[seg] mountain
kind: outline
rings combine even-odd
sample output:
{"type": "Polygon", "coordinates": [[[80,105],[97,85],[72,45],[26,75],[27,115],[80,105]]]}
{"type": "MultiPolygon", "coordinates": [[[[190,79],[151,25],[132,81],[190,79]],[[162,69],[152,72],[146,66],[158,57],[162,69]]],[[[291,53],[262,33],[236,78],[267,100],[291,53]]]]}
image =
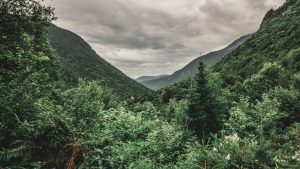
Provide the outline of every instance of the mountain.
{"type": "Polygon", "coordinates": [[[198,71],[198,63],[201,61],[205,63],[205,64],[209,66],[213,66],[225,56],[237,48],[247,40],[251,37],[251,34],[239,38],[225,48],[221,50],[212,52],[200,57],[199,57],[191,62],[183,68],[168,76],[166,76],[152,80],[145,81],[139,82],[151,89],[157,90],[159,89],[175,83],[179,81],[184,80],[195,75],[198,71]]]}
{"type": "Polygon", "coordinates": [[[263,68],[265,63],[274,63],[278,64],[284,68],[286,72],[285,74],[292,74],[292,76],[300,78],[299,74],[300,70],[300,0],[288,0],[284,5],[275,11],[271,10],[267,13],[258,31],[239,48],[234,51],[215,65],[214,70],[220,73],[226,85],[230,86],[243,84],[244,80],[259,72],[263,68]]]}
{"type": "Polygon", "coordinates": [[[131,96],[137,96],[146,92],[149,91],[148,89],[127,76],[102,58],[91,48],[91,46],[80,37],[74,33],[70,31],[60,28],[52,24],[48,29],[49,36],[50,42],[53,47],[56,51],[58,55],[61,66],[61,78],[65,81],[67,85],[76,85],[79,78],[90,80],[95,80],[100,81],[106,86],[114,91],[118,94],[123,98],[127,98],[131,96]]]}
{"type": "Polygon", "coordinates": [[[143,82],[144,82],[148,81],[153,80],[167,76],[169,75],[160,75],[158,76],[142,76],[136,79],[135,80],[140,83],[143,82]]]}

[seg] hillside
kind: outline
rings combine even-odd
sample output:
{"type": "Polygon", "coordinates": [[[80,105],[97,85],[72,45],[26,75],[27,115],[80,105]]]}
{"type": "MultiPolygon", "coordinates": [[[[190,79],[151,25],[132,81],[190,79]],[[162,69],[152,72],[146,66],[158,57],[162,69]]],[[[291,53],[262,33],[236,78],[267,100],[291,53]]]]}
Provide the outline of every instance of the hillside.
{"type": "Polygon", "coordinates": [[[103,84],[114,91],[118,94],[123,98],[127,98],[131,96],[136,96],[144,93],[149,90],[146,88],[127,76],[102,58],[90,47],[88,43],[83,40],[82,38],[75,34],[70,31],[60,28],[52,24],[48,29],[51,44],[58,53],[61,66],[61,75],[63,80],[69,85],[73,85],[77,84],[78,78],[81,78],[89,80],[95,80],[103,82],[103,84]]]}
{"type": "Polygon", "coordinates": [[[270,10],[265,17],[259,30],[242,46],[217,63],[215,67],[215,71],[220,72],[226,85],[230,86],[238,84],[240,81],[242,84],[245,79],[250,77],[262,69],[265,63],[270,62],[276,62],[293,75],[294,74],[299,73],[300,69],[299,61],[300,53],[300,7],[300,0],[288,0],[285,5],[284,5],[277,10],[270,10]]]}
{"type": "Polygon", "coordinates": [[[242,44],[248,39],[252,36],[250,35],[246,35],[236,40],[228,46],[225,48],[221,50],[212,52],[200,57],[199,57],[191,62],[183,68],[177,71],[171,75],[162,77],[157,79],[140,82],[144,85],[151,89],[152,89],[156,90],[167,86],[182,80],[184,80],[195,75],[198,71],[198,66],[200,61],[209,66],[213,66],[225,56],[237,48],[242,44]]]}

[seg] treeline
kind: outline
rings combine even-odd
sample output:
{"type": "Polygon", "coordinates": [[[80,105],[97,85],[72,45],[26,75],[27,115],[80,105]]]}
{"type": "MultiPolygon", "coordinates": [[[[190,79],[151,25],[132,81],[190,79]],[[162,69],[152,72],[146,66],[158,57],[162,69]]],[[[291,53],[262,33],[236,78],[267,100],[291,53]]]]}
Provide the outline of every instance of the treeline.
{"type": "MultiPolygon", "coordinates": [[[[280,55],[282,59],[264,60],[263,50],[258,51],[255,63],[262,61],[261,66],[248,75],[248,66],[245,77],[242,70],[236,74],[226,71],[235,69],[235,65],[242,65],[249,55],[235,57],[233,53],[230,57],[234,62],[223,60],[224,68],[219,65],[211,70],[200,63],[197,76],[168,87],[152,94],[119,102],[118,93],[114,93],[96,81],[92,82],[81,80],[77,86],[69,86],[60,77],[60,65],[55,53],[49,44],[47,37],[47,28],[54,17],[53,9],[42,5],[35,0],[2,0],[0,4],[0,119],[0,168],[156,168],[250,168],[300,168],[300,92],[299,63],[300,51],[297,38],[292,49],[280,55]]],[[[284,15],[276,15],[275,19],[281,22],[280,17],[294,16],[293,24],[298,24],[300,1],[289,1],[283,11],[284,15]]],[[[240,48],[236,55],[245,50],[261,37],[262,32],[253,37],[240,48]]],[[[270,51],[279,53],[286,48],[283,45],[270,51]]],[[[273,45],[280,41],[280,35],[273,45]]]]}

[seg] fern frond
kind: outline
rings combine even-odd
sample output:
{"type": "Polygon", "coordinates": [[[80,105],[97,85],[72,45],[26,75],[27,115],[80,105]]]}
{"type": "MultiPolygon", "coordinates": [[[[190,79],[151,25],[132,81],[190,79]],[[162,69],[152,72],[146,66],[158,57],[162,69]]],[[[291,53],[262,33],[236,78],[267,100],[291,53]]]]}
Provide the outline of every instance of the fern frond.
{"type": "Polygon", "coordinates": [[[27,150],[29,149],[25,146],[22,146],[12,149],[1,151],[0,152],[0,161],[3,162],[7,162],[13,159],[20,157],[26,157],[30,156],[27,150]]]}

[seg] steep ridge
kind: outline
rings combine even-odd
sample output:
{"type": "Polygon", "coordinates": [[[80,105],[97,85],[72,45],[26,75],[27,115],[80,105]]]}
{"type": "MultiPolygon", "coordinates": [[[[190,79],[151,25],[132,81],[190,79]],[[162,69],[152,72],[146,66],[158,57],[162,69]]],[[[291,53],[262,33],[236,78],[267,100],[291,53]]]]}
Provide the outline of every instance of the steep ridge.
{"type": "Polygon", "coordinates": [[[215,71],[220,72],[227,86],[237,85],[237,83],[241,83],[247,78],[248,78],[263,68],[265,62],[275,62],[279,64],[292,74],[296,74],[300,72],[300,67],[299,63],[300,57],[300,0],[288,0],[284,5],[275,11],[271,10],[267,13],[263,21],[259,30],[246,42],[241,47],[234,51],[225,58],[224,58],[214,66],[215,71]]]}
{"type": "Polygon", "coordinates": [[[144,93],[148,91],[148,89],[127,76],[102,58],[90,47],[88,43],[84,41],[81,37],[72,32],[58,27],[52,24],[48,29],[50,42],[51,44],[58,54],[61,65],[61,76],[64,81],[69,85],[73,85],[77,84],[79,78],[90,80],[95,80],[100,81],[106,86],[114,91],[118,94],[123,98],[127,98],[131,96],[136,96],[144,93]]]}
{"type": "Polygon", "coordinates": [[[239,38],[225,48],[221,50],[212,52],[200,57],[199,57],[191,62],[183,68],[177,71],[171,75],[152,80],[140,82],[144,85],[151,89],[152,89],[156,90],[167,86],[175,83],[179,81],[184,80],[195,75],[198,71],[198,65],[200,61],[204,62],[205,64],[209,66],[213,66],[225,56],[237,48],[242,44],[248,39],[251,37],[251,34],[239,38]]]}

